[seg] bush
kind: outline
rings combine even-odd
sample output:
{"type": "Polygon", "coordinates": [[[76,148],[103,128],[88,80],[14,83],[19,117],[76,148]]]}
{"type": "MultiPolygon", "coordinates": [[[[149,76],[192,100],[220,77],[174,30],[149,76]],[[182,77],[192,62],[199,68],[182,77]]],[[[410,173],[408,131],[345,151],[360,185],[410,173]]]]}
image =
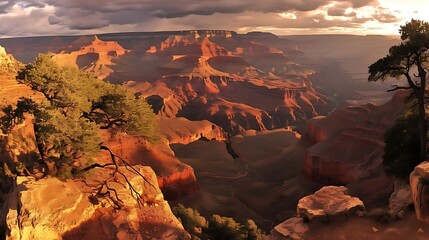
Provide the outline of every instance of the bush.
{"type": "Polygon", "coordinates": [[[195,239],[210,239],[215,240],[219,239],[226,240],[258,240],[262,239],[262,232],[253,220],[247,220],[245,224],[243,225],[237,222],[233,218],[218,216],[220,215],[213,215],[209,221],[208,221],[195,210],[189,208],[185,208],[181,203],[177,206],[172,208],[174,214],[182,223],[186,231],[188,231],[195,239]]]}

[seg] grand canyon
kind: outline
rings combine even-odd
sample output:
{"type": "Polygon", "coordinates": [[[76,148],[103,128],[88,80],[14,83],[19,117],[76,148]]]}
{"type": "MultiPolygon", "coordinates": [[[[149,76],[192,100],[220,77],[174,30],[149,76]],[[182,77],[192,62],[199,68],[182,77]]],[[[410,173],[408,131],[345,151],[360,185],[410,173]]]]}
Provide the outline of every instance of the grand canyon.
{"type": "MultiPolygon", "coordinates": [[[[7,239],[205,239],[204,230],[178,215],[178,209],[182,208],[208,220],[209,230],[215,215],[239,223],[242,228],[250,228],[249,220],[258,227],[257,235],[246,234],[235,238],[223,237],[218,239],[429,239],[428,163],[424,162],[417,166],[409,178],[401,179],[387,173],[384,159],[387,133],[408,110],[409,89],[387,92],[397,80],[389,78],[382,82],[368,82],[368,67],[388,53],[391,46],[402,43],[399,36],[369,35],[280,35],[258,31],[244,33],[222,30],[185,30],[179,31],[106,33],[82,35],[35,36],[0,38],[0,104],[3,109],[0,117],[5,117],[8,104],[14,109],[18,100],[24,98],[43,104],[50,97],[20,78],[20,70],[33,63],[40,53],[49,53],[49,59],[60,69],[78,69],[90,76],[89,80],[121,86],[142,102],[146,102],[155,116],[153,123],[157,128],[158,139],[153,142],[144,137],[125,131],[119,133],[103,128],[96,133],[110,152],[99,152],[91,161],[106,166],[116,157],[122,162],[115,167],[96,167],[86,175],[66,178],[38,172],[34,158],[41,154],[33,113],[27,113],[24,120],[0,136],[1,185],[0,202],[2,207],[1,236],[7,239]],[[93,185],[102,183],[96,199],[93,185]],[[24,165],[27,172],[18,172],[24,165]]],[[[71,167],[84,168],[76,163],[71,167]]]]}

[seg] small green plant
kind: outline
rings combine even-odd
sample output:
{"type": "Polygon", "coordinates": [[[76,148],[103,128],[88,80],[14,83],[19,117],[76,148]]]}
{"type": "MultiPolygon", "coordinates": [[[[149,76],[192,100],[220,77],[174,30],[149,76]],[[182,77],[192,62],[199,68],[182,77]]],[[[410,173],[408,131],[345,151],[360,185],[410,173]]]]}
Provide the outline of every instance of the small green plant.
{"type": "Polygon", "coordinates": [[[196,239],[207,239],[238,240],[261,240],[263,235],[261,231],[253,220],[247,220],[244,225],[235,221],[233,218],[225,217],[218,215],[213,215],[208,222],[204,217],[200,215],[198,211],[191,208],[186,208],[181,204],[180,204],[172,209],[174,214],[182,223],[186,231],[187,231],[196,239]]]}

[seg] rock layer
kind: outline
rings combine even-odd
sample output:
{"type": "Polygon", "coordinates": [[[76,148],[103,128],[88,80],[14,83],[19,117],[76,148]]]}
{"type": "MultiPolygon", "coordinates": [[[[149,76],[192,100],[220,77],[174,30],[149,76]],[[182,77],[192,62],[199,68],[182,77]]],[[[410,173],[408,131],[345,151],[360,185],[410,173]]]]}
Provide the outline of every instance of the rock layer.
{"type": "Polygon", "coordinates": [[[394,124],[395,119],[403,113],[404,105],[404,100],[408,93],[405,91],[401,92],[397,92],[389,102],[380,106],[370,104],[342,108],[335,111],[326,117],[318,117],[307,122],[307,130],[304,136],[307,141],[314,144],[306,150],[306,154],[304,162],[304,171],[307,178],[313,181],[324,184],[345,185],[358,181],[372,175],[381,175],[383,171],[382,160],[384,145],[384,132],[394,124]]]}
{"type": "MultiPolygon", "coordinates": [[[[141,137],[137,137],[125,134],[117,134],[116,136],[112,137],[105,136],[105,143],[113,152],[132,164],[142,164],[150,166],[155,172],[158,177],[158,183],[166,198],[167,199],[174,199],[195,191],[199,189],[197,181],[192,167],[181,162],[174,154],[166,142],[161,140],[158,144],[154,145],[147,143],[145,139],[141,137]]],[[[104,159],[110,159],[109,155],[105,153],[104,159]]]]}

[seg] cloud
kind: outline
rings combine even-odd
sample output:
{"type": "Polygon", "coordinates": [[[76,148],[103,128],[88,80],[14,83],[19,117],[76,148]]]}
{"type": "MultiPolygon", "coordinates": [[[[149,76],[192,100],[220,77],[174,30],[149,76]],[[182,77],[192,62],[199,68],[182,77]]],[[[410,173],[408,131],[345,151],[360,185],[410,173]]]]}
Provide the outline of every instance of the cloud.
{"type": "Polygon", "coordinates": [[[403,19],[399,18],[395,15],[389,10],[385,8],[379,7],[372,16],[375,19],[380,22],[385,23],[394,23],[399,21],[403,19]]]}
{"type": "MultiPolygon", "coordinates": [[[[7,21],[3,24],[16,24],[11,21],[26,22],[32,22],[22,18],[33,18],[37,12],[31,13],[37,9],[42,16],[35,20],[37,24],[28,32],[44,34],[50,31],[54,33],[79,33],[107,31],[150,31],[205,28],[237,30],[241,29],[272,28],[316,28],[314,29],[335,27],[342,28],[357,28],[367,21],[378,21],[384,23],[391,23],[400,19],[386,9],[380,8],[378,0],[247,0],[198,0],[106,0],[102,1],[82,0],[28,0],[22,1],[16,0],[0,1],[0,21],[7,21]],[[27,11],[17,14],[18,9],[27,11]],[[368,14],[361,14],[366,11],[373,11],[368,14]]],[[[2,29],[4,34],[15,34],[22,31],[7,28],[10,32],[2,29]]]]}

